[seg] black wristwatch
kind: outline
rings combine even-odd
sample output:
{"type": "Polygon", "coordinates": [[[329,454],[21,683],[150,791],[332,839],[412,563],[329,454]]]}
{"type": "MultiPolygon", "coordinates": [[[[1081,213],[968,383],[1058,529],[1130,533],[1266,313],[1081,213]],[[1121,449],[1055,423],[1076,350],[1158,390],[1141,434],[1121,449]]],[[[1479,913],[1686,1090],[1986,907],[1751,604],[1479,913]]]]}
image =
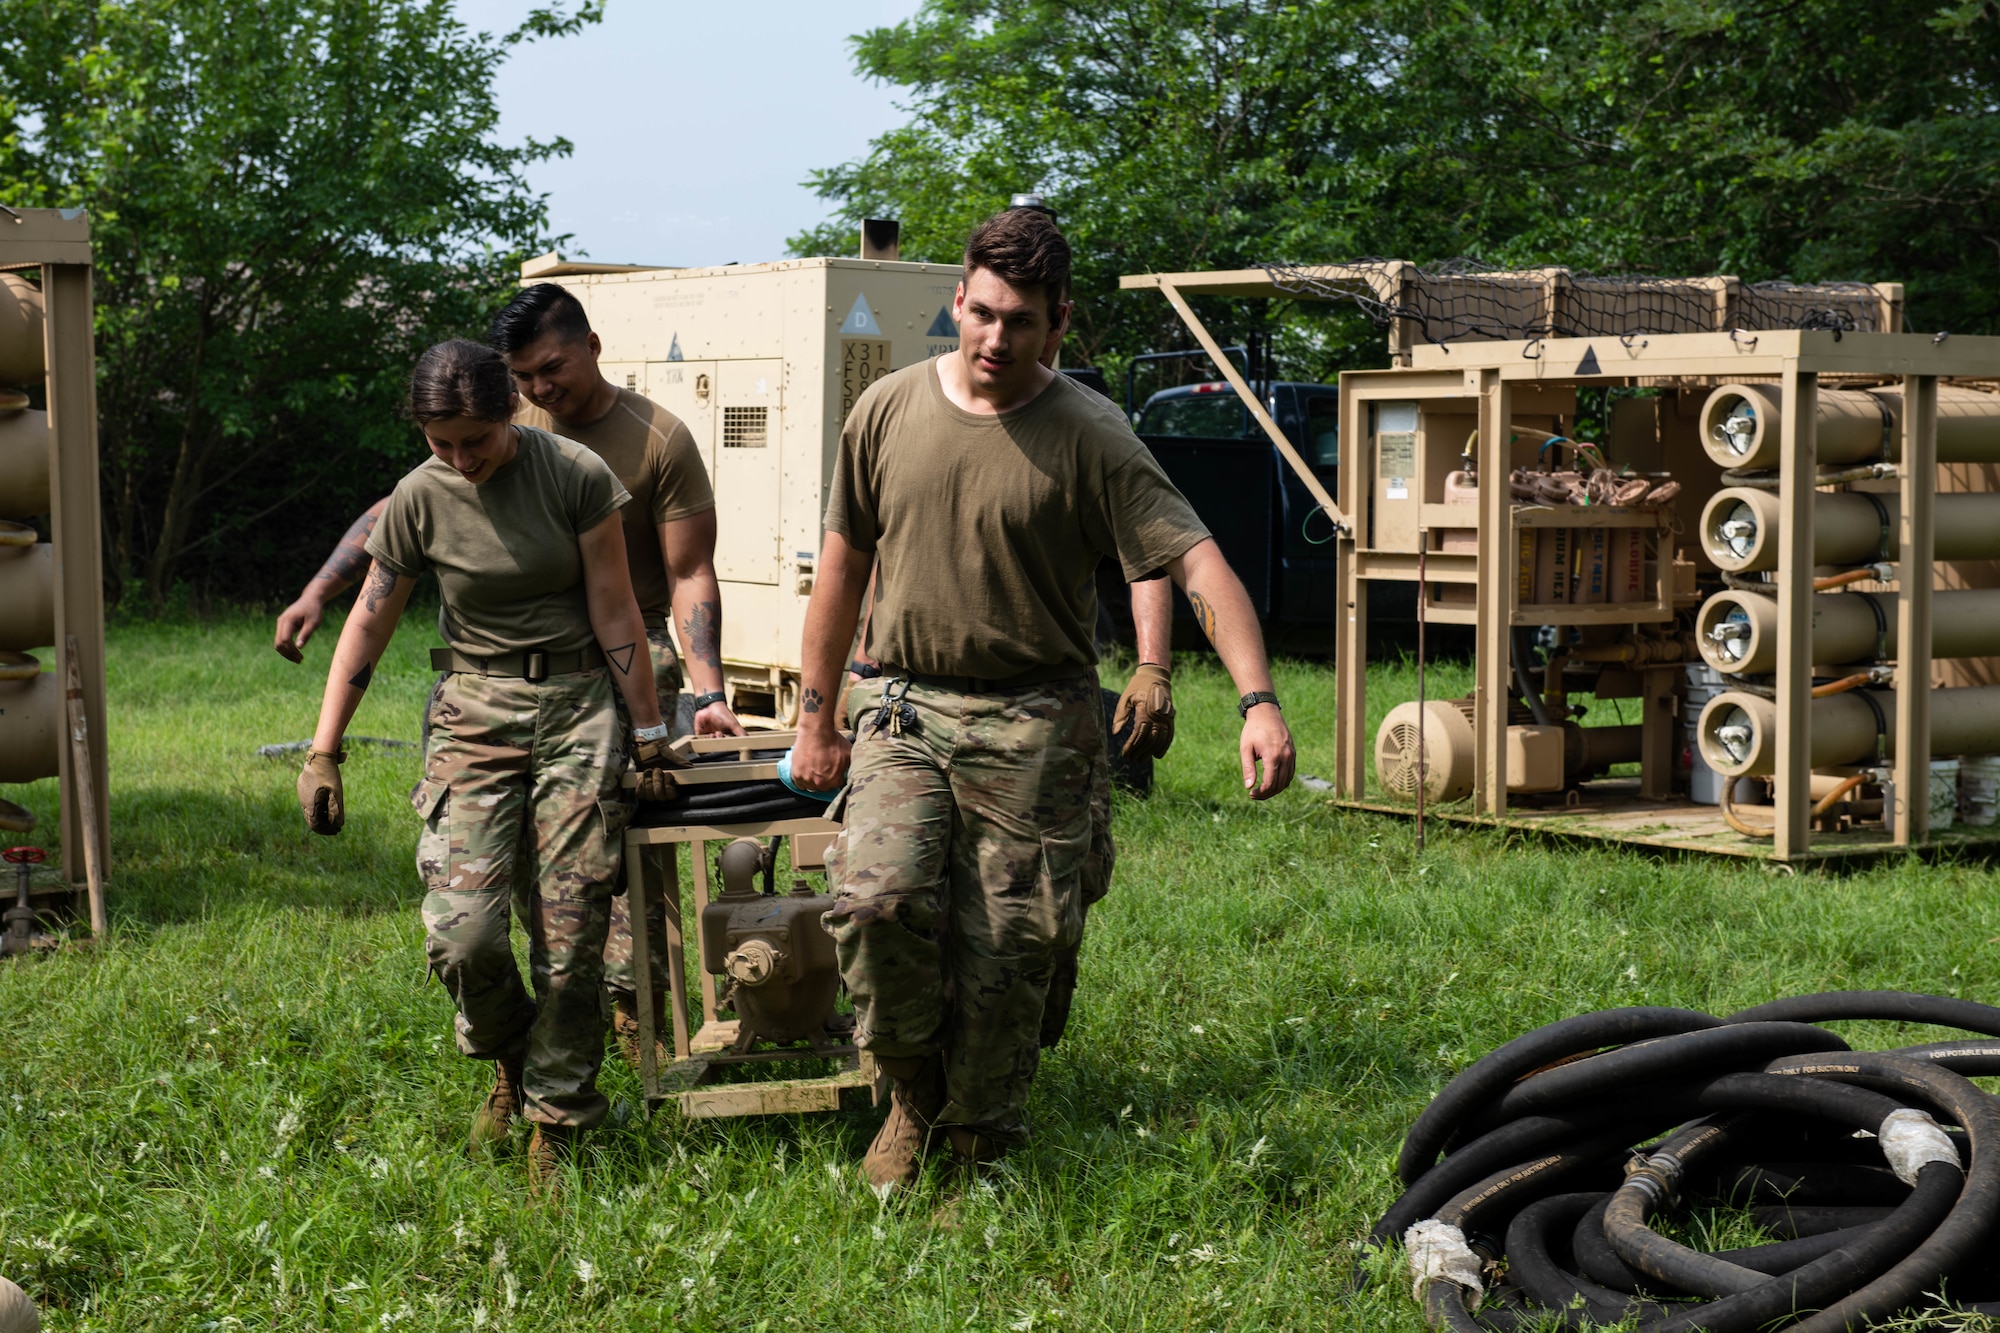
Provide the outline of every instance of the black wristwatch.
{"type": "Polygon", "coordinates": [[[1247,719],[1247,715],[1251,708],[1260,704],[1268,703],[1278,707],[1282,713],[1282,706],[1274,692],[1258,691],[1242,695],[1238,702],[1239,717],[1247,719]]]}
{"type": "Polygon", "coordinates": [[[694,711],[698,712],[714,703],[726,703],[727,696],[724,691],[714,691],[695,695],[693,701],[694,711]]]}
{"type": "Polygon", "coordinates": [[[883,671],[879,664],[871,662],[851,661],[848,668],[850,674],[860,679],[865,680],[879,678],[883,671]]]}

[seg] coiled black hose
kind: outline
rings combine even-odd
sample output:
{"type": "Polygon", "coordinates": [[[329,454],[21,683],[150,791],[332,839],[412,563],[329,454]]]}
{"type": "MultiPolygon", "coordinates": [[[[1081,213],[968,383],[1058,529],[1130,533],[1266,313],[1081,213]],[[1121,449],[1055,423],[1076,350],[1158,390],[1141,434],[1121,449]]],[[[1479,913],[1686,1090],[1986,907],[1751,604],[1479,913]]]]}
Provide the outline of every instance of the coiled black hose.
{"type": "Polygon", "coordinates": [[[1525,1034],[1474,1063],[1447,1086],[1410,1128],[1397,1168],[1409,1188],[1370,1232],[1371,1244],[1403,1240],[1432,1326],[1462,1333],[1629,1322],[1640,1333],[1740,1333],[1777,1327],[1820,1333],[1858,1328],[1943,1299],[1963,1313],[2000,1308],[2000,1103],[1968,1080],[2000,1072],[2000,1040],[1945,1041],[1881,1052],[1856,1051],[1816,1022],[1855,1019],[1927,1023],[2000,1038],[2000,1008],[1942,997],[1889,992],[1845,992],[1780,1000],[1722,1019],[1682,1009],[1626,1009],[1583,1015],[1525,1034]],[[1704,1253],[1658,1227],[1691,1206],[1743,1217],[1773,1239],[1704,1253]]]}

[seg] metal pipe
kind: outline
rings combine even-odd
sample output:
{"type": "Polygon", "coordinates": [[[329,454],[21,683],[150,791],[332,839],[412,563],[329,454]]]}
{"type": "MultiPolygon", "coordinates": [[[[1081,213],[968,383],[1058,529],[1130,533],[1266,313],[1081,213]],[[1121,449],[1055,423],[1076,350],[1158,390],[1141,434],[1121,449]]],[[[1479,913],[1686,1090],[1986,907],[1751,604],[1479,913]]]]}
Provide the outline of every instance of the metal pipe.
{"type": "Polygon", "coordinates": [[[39,383],[47,372],[44,324],[44,302],[41,290],[18,273],[0,272],[0,385],[25,385],[39,383]]]}
{"type": "MultiPolygon", "coordinates": [[[[1704,661],[1724,674],[1762,674],[1777,670],[1778,610],[1774,599],[1761,593],[1727,590],[1711,596],[1697,614],[1696,640],[1704,661]]],[[[1899,653],[1896,593],[1852,592],[1819,593],[1813,601],[1812,658],[1817,662],[1834,664],[1892,659],[1899,653]]],[[[1939,591],[1933,594],[1932,655],[1935,659],[2000,655],[2000,589],[1939,591]]]]}
{"type": "MultiPolygon", "coordinates": [[[[1813,564],[1840,565],[1896,561],[1900,556],[1897,516],[1900,496],[1898,491],[1814,493],[1813,564]]],[[[1778,561],[1779,500],[1774,493],[1738,487],[1718,491],[1703,508],[1699,536],[1710,558],[1725,572],[1738,573],[1776,569],[1778,561]]],[[[1933,558],[1939,560],[2000,559],[2000,493],[1948,493],[1935,496],[1933,558]]]]}
{"type": "MultiPolygon", "coordinates": [[[[1821,389],[1817,396],[1815,458],[1822,467],[1882,460],[1895,462],[1900,456],[1903,403],[1899,386],[1867,390],[1821,389]]],[[[1780,389],[1774,384],[1723,385],[1712,391],[1700,412],[1699,435],[1709,456],[1723,468],[1770,470],[1780,466],[1780,389]]],[[[1938,386],[1937,461],[1941,463],[2000,462],[2000,395],[1956,386],[1938,386]]]]}
{"type": "Polygon", "coordinates": [[[0,681],[0,783],[27,783],[58,775],[61,743],[65,739],[63,691],[56,674],[44,671],[27,681],[0,681]]]}
{"type": "Polygon", "coordinates": [[[21,547],[0,545],[0,650],[21,650],[50,646],[55,642],[55,588],[53,546],[47,542],[21,547]]]}
{"type": "Polygon", "coordinates": [[[0,412],[0,519],[22,519],[50,513],[51,505],[51,456],[48,417],[45,412],[24,411],[0,412]]]}
{"type": "MultiPolygon", "coordinates": [[[[1861,689],[1809,702],[1810,764],[1815,769],[1873,762],[1878,753],[1887,760],[1896,757],[1895,691],[1861,689]]],[[[1767,776],[1775,771],[1778,731],[1776,702],[1744,691],[1730,689],[1706,704],[1695,729],[1702,757],[1723,777],[1767,776]]],[[[2000,753],[2000,685],[1931,691],[1929,701],[1932,712],[1930,752],[1935,755],[2000,753]]]]}

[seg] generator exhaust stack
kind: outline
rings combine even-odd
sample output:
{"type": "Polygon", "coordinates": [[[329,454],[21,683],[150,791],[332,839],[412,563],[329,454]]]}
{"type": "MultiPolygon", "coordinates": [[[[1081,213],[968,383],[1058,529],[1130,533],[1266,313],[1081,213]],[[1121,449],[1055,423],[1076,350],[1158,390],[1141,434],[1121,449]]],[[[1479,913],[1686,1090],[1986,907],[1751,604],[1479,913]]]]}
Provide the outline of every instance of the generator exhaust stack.
{"type": "Polygon", "coordinates": [[[859,257],[864,260],[897,262],[900,256],[900,221],[895,219],[864,219],[861,224],[861,240],[859,257]]]}

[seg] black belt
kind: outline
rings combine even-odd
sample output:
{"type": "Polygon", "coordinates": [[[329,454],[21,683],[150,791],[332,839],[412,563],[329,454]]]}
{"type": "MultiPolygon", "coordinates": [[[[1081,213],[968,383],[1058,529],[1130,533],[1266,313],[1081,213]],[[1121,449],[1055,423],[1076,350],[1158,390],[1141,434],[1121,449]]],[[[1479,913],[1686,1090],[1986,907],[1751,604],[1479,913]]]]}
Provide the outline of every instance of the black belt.
{"type": "Polygon", "coordinates": [[[976,694],[1004,693],[1041,684],[1087,678],[1094,669],[1073,663],[1036,667],[1009,677],[998,678],[940,675],[914,671],[886,664],[881,666],[883,679],[901,677],[915,684],[961,693],[976,694]]]}
{"type": "Polygon", "coordinates": [[[532,683],[544,680],[551,676],[577,673],[602,667],[606,661],[600,647],[592,646],[581,650],[570,652],[553,652],[538,650],[480,656],[461,654],[450,648],[435,648],[430,651],[430,663],[434,670],[491,677],[524,679],[532,683]]]}

